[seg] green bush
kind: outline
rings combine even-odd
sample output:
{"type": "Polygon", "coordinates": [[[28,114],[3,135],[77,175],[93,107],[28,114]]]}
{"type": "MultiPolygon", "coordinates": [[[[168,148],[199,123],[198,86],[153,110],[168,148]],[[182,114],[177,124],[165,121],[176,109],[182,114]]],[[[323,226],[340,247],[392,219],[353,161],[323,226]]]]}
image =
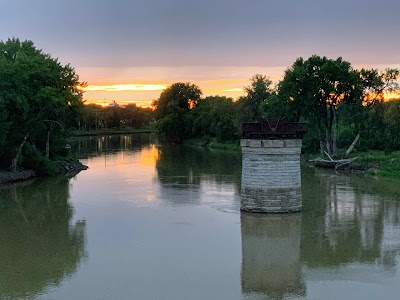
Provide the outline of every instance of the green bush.
{"type": "Polygon", "coordinates": [[[52,161],[43,155],[34,147],[30,143],[26,143],[24,148],[22,162],[22,166],[28,169],[32,169],[38,173],[38,175],[50,176],[54,176],[61,173],[61,169],[57,162],[52,161]]]}

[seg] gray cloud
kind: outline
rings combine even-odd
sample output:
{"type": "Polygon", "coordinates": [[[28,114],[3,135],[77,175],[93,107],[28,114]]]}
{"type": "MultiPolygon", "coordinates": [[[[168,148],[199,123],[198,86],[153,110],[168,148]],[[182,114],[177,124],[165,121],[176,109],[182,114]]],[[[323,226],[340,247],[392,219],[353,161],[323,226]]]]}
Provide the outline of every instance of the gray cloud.
{"type": "Polygon", "coordinates": [[[24,39],[31,39],[40,47],[65,61],[80,66],[91,67],[98,66],[105,67],[214,65],[227,66],[232,65],[289,66],[298,56],[307,56],[315,53],[334,57],[341,56],[356,64],[396,64],[400,62],[400,40],[396,38],[400,29],[397,21],[400,3],[396,1],[339,0],[335,1],[289,0],[274,1],[262,0],[203,0],[199,1],[167,0],[122,1],[88,0],[51,1],[47,0],[1,0],[0,5],[0,40],[14,36],[24,39]]]}

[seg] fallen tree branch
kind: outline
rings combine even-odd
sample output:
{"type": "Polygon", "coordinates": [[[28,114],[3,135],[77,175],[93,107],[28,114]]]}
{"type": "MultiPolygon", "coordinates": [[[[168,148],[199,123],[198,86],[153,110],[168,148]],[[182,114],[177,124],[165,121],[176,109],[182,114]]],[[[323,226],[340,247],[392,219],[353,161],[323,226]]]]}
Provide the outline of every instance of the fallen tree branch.
{"type": "Polygon", "coordinates": [[[334,161],[330,155],[325,151],[324,152],[328,157],[330,160],[330,161],[334,161]]]}
{"type": "Polygon", "coordinates": [[[349,164],[357,159],[359,157],[355,157],[346,159],[342,159],[334,160],[330,157],[329,156],[330,160],[319,158],[311,160],[308,161],[313,162],[317,165],[317,166],[333,168],[335,168],[335,170],[339,168],[349,164]]]}
{"type": "Polygon", "coordinates": [[[345,157],[347,157],[352,151],[356,145],[360,138],[360,133],[358,133],[352,143],[346,151],[345,153],[345,157]]]}

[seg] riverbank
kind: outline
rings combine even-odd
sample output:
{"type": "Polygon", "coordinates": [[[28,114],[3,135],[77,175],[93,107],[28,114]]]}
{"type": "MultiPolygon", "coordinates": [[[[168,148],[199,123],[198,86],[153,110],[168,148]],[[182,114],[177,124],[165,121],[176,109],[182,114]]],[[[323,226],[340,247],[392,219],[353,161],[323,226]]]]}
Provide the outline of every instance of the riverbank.
{"type": "MultiPolygon", "coordinates": [[[[388,153],[381,151],[369,150],[371,151],[359,152],[353,152],[350,158],[354,158],[354,160],[347,165],[343,166],[340,170],[342,172],[352,172],[361,173],[367,176],[379,177],[395,179],[400,179],[400,151],[396,151],[388,153]]],[[[311,160],[315,159],[318,155],[306,155],[304,160],[308,162],[311,160]]]]}
{"type": "MultiPolygon", "coordinates": [[[[37,177],[41,177],[38,173],[32,170],[22,170],[14,171],[0,170],[0,184],[10,183],[14,182],[23,181],[37,177]]],[[[56,162],[59,166],[60,170],[59,174],[61,175],[63,174],[69,176],[74,176],[81,171],[88,169],[89,168],[78,161],[67,161],[61,160],[56,162]]]]}
{"type": "Polygon", "coordinates": [[[375,176],[400,179],[400,151],[390,152],[392,153],[386,153],[383,151],[370,151],[366,152],[362,152],[354,153],[352,157],[359,157],[353,162],[353,167],[365,167],[365,174],[368,176],[375,176]]]}
{"type": "Polygon", "coordinates": [[[13,182],[22,181],[30,179],[36,176],[35,172],[31,170],[27,170],[15,171],[15,172],[0,170],[0,184],[3,184],[13,182]]]}

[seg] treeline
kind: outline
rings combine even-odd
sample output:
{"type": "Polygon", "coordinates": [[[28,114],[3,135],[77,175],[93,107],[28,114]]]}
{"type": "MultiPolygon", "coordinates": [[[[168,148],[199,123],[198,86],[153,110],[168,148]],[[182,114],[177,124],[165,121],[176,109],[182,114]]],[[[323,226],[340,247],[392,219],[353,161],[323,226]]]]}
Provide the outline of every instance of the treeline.
{"type": "Polygon", "coordinates": [[[130,104],[123,106],[105,107],[95,104],[88,104],[83,107],[81,111],[80,116],[76,125],[78,130],[94,130],[116,128],[114,129],[133,128],[140,128],[151,123],[154,119],[154,114],[152,109],[139,107],[135,104],[130,104]]]}
{"type": "Polygon", "coordinates": [[[298,58],[293,65],[286,70],[283,79],[274,87],[270,79],[262,75],[255,75],[250,80],[250,84],[244,88],[244,95],[235,100],[224,96],[214,96],[202,97],[202,92],[197,85],[189,83],[175,83],[163,91],[158,99],[153,102],[158,127],[169,141],[179,143],[185,140],[198,138],[206,140],[214,139],[219,142],[236,141],[241,137],[241,122],[255,122],[274,117],[293,122],[308,122],[309,132],[304,140],[304,151],[327,153],[333,157],[348,155],[355,147],[359,150],[400,150],[400,101],[385,101],[386,93],[399,91],[398,81],[400,74],[398,69],[388,69],[381,71],[374,69],[354,69],[350,63],[339,58],[335,60],[314,55],[306,60],[298,58]]]}
{"type": "Polygon", "coordinates": [[[31,41],[22,41],[14,38],[0,43],[0,168],[16,171],[20,166],[38,171],[44,174],[56,174],[59,169],[55,161],[68,155],[66,138],[70,129],[89,130],[107,128],[138,128],[154,122],[169,141],[180,143],[188,139],[200,139],[207,143],[214,140],[224,143],[231,141],[237,142],[241,135],[241,123],[257,121],[272,117],[279,117],[289,121],[300,121],[309,123],[309,132],[304,141],[305,150],[326,152],[333,157],[340,155],[343,148],[348,153],[355,148],[361,150],[374,149],[391,151],[400,149],[400,101],[385,102],[386,92],[398,92],[399,70],[354,69],[351,64],[339,58],[334,60],[314,55],[306,60],[299,58],[285,72],[283,79],[275,87],[265,75],[255,75],[250,80],[250,84],[244,88],[244,95],[237,99],[221,96],[204,97],[199,87],[190,83],[174,83],[162,92],[151,108],[142,108],[132,104],[121,107],[103,107],[96,105],[84,105],[82,89],[85,85],[70,65],[63,65],[56,59],[36,48],[31,41]]]}
{"type": "Polygon", "coordinates": [[[69,65],[63,65],[50,55],[35,47],[32,41],[24,41],[15,38],[0,42],[0,169],[9,169],[16,172],[20,167],[34,170],[43,175],[54,175],[62,171],[57,161],[71,158],[66,140],[71,130],[86,130],[115,128],[119,129],[123,127],[138,128],[148,124],[154,120],[154,111],[150,108],[142,108],[132,104],[120,107],[104,107],[92,104],[84,106],[82,87],[86,86],[86,82],[81,82],[74,69],[69,65]]]}

